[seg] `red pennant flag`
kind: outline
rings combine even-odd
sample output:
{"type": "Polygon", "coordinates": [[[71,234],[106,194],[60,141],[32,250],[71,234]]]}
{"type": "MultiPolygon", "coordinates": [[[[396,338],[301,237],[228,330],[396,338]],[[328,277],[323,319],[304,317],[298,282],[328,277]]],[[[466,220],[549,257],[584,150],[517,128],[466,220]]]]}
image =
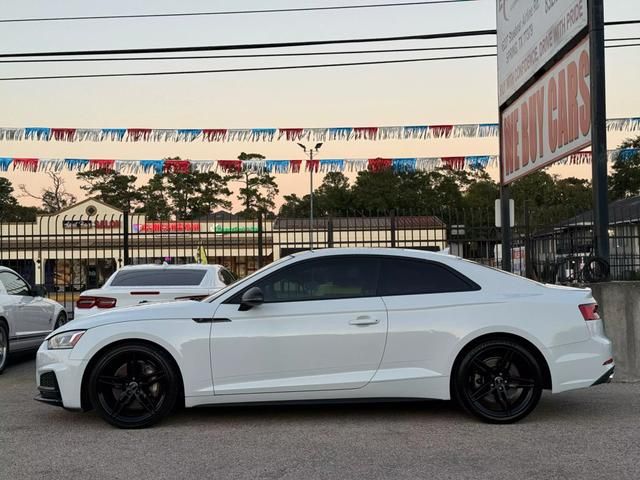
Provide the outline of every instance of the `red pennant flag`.
{"type": "Polygon", "coordinates": [[[183,173],[189,173],[190,171],[191,165],[190,161],[186,160],[177,160],[173,159],[173,160],[169,159],[164,161],[164,172],[183,173]]]}
{"type": "Polygon", "coordinates": [[[39,158],[13,158],[13,166],[14,170],[19,169],[24,171],[35,172],[37,171],[39,163],[39,158]]]}
{"type": "Polygon", "coordinates": [[[290,163],[290,169],[292,173],[299,173],[301,168],[302,160],[291,160],[290,163]]]}
{"type": "Polygon", "coordinates": [[[442,162],[444,163],[445,167],[454,170],[460,170],[464,169],[465,157],[443,157],[442,162]]]}
{"type": "Polygon", "coordinates": [[[378,127],[355,127],[354,130],[354,139],[359,139],[376,140],[378,132],[378,127]]]}
{"type": "Polygon", "coordinates": [[[304,128],[280,128],[280,138],[284,135],[287,141],[296,141],[301,139],[304,132],[304,128]]]}
{"type": "Polygon", "coordinates": [[[232,173],[241,172],[242,170],[242,160],[218,160],[218,164],[221,169],[226,172],[232,173]]]}
{"type": "Polygon", "coordinates": [[[453,125],[432,125],[434,126],[429,126],[429,130],[434,138],[450,138],[453,130],[453,125]]]}
{"type": "Polygon", "coordinates": [[[114,170],[115,164],[115,160],[103,159],[90,159],[89,162],[89,168],[93,170],[110,170],[108,171],[114,170]]]}
{"type": "Polygon", "coordinates": [[[373,159],[368,159],[368,169],[372,172],[380,172],[391,169],[393,161],[392,159],[384,158],[377,158],[373,159]]]}
{"type": "Polygon", "coordinates": [[[223,141],[226,137],[227,133],[227,129],[203,129],[203,139],[208,142],[219,141],[223,141]]]}
{"type": "Polygon", "coordinates": [[[306,170],[309,171],[318,172],[319,170],[320,161],[318,160],[307,160],[306,163],[306,170]]]}
{"type": "Polygon", "coordinates": [[[74,128],[52,128],[51,131],[53,139],[59,141],[73,141],[75,135],[76,129],[74,128]]]}
{"type": "Polygon", "coordinates": [[[152,129],[144,128],[128,128],[127,131],[128,135],[127,137],[129,141],[137,142],[138,141],[148,141],[151,135],[152,129]]]}

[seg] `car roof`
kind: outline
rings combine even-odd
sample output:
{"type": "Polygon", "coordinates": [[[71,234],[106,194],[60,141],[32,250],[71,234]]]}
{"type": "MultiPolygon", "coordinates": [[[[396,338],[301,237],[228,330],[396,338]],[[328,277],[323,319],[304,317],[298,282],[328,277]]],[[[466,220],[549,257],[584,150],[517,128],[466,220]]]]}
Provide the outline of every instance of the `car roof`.
{"type": "Polygon", "coordinates": [[[462,260],[458,257],[443,253],[419,250],[400,248],[364,248],[333,248],[319,249],[311,251],[298,252],[290,255],[297,259],[325,257],[326,256],[353,255],[366,255],[389,256],[396,256],[408,258],[419,258],[437,261],[450,260],[462,260]]]}
{"type": "Polygon", "coordinates": [[[165,269],[182,269],[211,270],[217,270],[225,268],[224,266],[216,264],[178,264],[180,265],[172,264],[144,264],[140,265],[129,265],[121,267],[118,271],[128,270],[132,270],[165,269]]]}

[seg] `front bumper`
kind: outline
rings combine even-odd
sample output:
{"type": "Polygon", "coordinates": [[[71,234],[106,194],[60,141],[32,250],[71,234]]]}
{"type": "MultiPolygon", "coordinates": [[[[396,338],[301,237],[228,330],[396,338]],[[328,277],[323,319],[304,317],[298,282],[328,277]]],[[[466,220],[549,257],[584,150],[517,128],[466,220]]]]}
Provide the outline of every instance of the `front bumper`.
{"type": "Polygon", "coordinates": [[[51,405],[60,406],[68,409],[77,410],[82,408],[81,395],[82,380],[87,362],[83,360],[74,360],[70,359],[72,350],[48,350],[45,341],[38,351],[36,359],[36,383],[39,394],[34,399],[51,405]]]}

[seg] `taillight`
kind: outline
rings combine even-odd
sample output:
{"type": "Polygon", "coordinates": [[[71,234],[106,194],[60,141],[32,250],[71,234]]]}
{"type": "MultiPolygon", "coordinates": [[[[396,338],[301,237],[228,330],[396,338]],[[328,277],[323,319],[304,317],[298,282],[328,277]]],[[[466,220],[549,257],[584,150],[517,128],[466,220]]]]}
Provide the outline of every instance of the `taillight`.
{"type": "Polygon", "coordinates": [[[106,309],[113,308],[116,306],[117,300],[118,299],[106,297],[81,297],[76,301],[76,308],[81,309],[89,309],[94,307],[106,309]]]}
{"type": "Polygon", "coordinates": [[[585,321],[596,320],[600,319],[598,312],[598,304],[594,303],[590,304],[585,304],[579,305],[579,309],[582,314],[585,321]]]}

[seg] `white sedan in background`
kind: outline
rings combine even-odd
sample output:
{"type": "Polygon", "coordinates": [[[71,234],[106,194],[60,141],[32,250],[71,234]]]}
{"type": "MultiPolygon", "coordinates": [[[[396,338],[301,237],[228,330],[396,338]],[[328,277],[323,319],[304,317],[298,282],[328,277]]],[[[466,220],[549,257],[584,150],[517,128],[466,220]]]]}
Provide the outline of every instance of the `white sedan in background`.
{"type": "Polygon", "coordinates": [[[454,257],[434,253],[391,249],[329,249],[291,255],[199,302],[184,302],[138,307],[102,314],[65,326],[50,335],[37,354],[38,399],[70,409],[95,409],[108,422],[121,428],[139,428],[154,424],[182,403],[187,407],[216,404],[386,398],[454,399],[468,411],[487,422],[508,423],[522,419],[534,409],[544,388],[556,393],[607,382],[614,371],[612,352],[590,290],[547,286],[454,257]]]}
{"type": "Polygon", "coordinates": [[[43,287],[31,287],[17,272],[5,267],[0,267],[0,374],[5,369],[8,357],[10,351],[15,353],[21,351],[36,350],[51,331],[67,323],[67,315],[61,304],[45,298],[46,293],[43,287]]]}
{"type": "Polygon", "coordinates": [[[161,265],[146,265],[126,266],[117,271],[107,280],[102,288],[83,291],[76,303],[74,314],[74,320],[114,309],[150,303],[158,303],[179,300],[200,300],[205,298],[233,283],[236,279],[227,269],[220,265],[172,265],[165,264],[161,265]]]}

